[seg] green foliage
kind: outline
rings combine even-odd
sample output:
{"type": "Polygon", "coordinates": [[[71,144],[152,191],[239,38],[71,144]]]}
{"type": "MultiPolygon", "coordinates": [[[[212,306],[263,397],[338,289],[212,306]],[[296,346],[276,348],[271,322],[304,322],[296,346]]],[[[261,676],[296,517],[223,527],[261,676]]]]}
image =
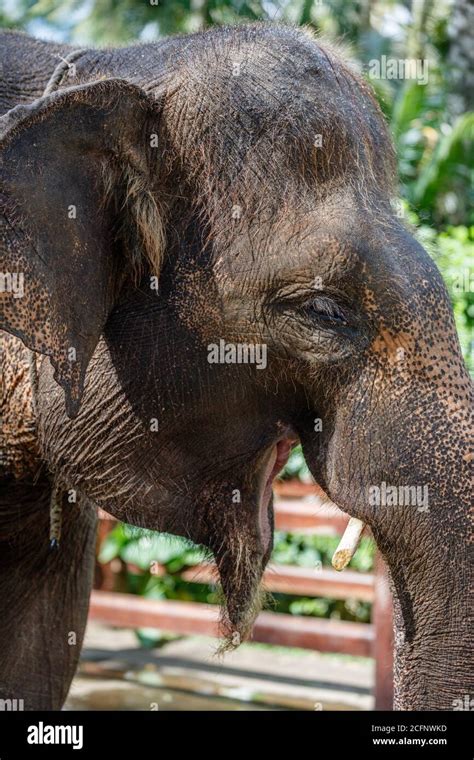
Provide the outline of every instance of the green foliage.
{"type": "MultiPolygon", "coordinates": [[[[135,528],[125,524],[118,524],[105,539],[101,547],[98,561],[106,563],[118,558],[128,565],[125,574],[125,591],[153,599],[169,599],[217,604],[220,598],[217,585],[185,582],[181,579],[179,573],[209,559],[209,553],[204,548],[192,544],[184,539],[135,528]],[[150,571],[154,562],[164,567],[164,575],[156,576],[150,571]]],[[[320,567],[329,566],[339,539],[333,536],[324,536],[276,532],[274,540],[273,563],[282,565],[289,564],[313,569],[316,574],[320,567]]],[[[353,599],[340,600],[325,598],[299,598],[286,594],[273,594],[273,610],[290,614],[364,622],[370,622],[370,604],[353,599]]],[[[351,569],[369,573],[373,568],[374,544],[370,539],[364,537],[350,565],[351,569]]],[[[149,629],[141,629],[137,633],[143,646],[156,646],[165,642],[168,637],[149,629]]]]}
{"type": "Polygon", "coordinates": [[[292,451],[288,461],[280,476],[281,480],[298,479],[304,482],[312,482],[312,477],[308,467],[307,466],[303,454],[301,445],[297,445],[292,451]]]}
{"type": "MultiPolygon", "coordinates": [[[[474,375],[474,343],[473,339],[474,331],[474,226],[469,227],[461,226],[454,227],[450,226],[438,234],[433,242],[433,256],[442,273],[451,297],[458,334],[468,368],[474,375]]],[[[428,232],[425,228],[426,237],[428,232]]]]}
{"type": "MultiPolygon", "coordinates": [[[[339,542],[339,538],[335,536],[318,535],[277,532],[274,537],[274,548],[272,556],[272,562],[284,565],[294,565],[306,568],[324,566],[330,567],[333,554],[339,542]]],[[[359,548],[350,563],[349,567],[354,570],[362,572],[369,572],[373,569],[374,545],[371,539],[363,537],[360,542],[359,548]]]]}
{"type": "Polygon", "coordinates": [[[415,82],[407,82],[399,91],[391,108],[384,101],[396,147],[402,195],[421,219],[440,229],[451,222],[474,224],[474,165],[465,161],[472,152],[474,143],[474,113],[467,113],[452,122],[446,110],[446,98],[436,71],[429,85],[422,85],[415,82]]]}
{"type": "Polygon", "coordinates": [[[128,563],[135,565],[141,570],[148,570],[152,562],[156,562],[162,565],[166,565],[169,573],[178,572],[184,568],[205,561],[207,554],[205,549],[198,547],[182,538],[165,534],[139,529],[129,525],[121,523],[105,538],[100,550],[99,561],[105,563],[117,557],[128,563]]]}
{"type": "Polygon", "coordinates": [[[457,120],[450,131],[440,136],[434,148],[426,158],[418,177],[412,188],[412,196],[415,207],[426,209],[437,205],[437,197],[445,198],[447,193],[451,188],[454,193],[457,184],[465,185],[468,197],[472,220],[474,223],[474,192],[474,168],[465,165],[466,151],[472,150],[474,146],[474,113],[467,113],[457,120]]]}

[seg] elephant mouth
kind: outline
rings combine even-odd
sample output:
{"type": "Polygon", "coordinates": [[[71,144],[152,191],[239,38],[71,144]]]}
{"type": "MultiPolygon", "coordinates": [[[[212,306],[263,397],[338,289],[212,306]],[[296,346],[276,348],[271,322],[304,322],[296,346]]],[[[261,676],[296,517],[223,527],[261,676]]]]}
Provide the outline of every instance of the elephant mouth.
{"type": "Polygon", "coordinates": [[[298,440],[294,435],[287,435],[276,442],[270,450],[267,455],[260,478],[259,499],[259,528],[261,540],[265,554],[268,550],[271,542],[273,523],[270,511],[270,504],[272,493],[273,483],[276,477],[286,464],[289,458],[292,448],[297,444],[298,440]]]}

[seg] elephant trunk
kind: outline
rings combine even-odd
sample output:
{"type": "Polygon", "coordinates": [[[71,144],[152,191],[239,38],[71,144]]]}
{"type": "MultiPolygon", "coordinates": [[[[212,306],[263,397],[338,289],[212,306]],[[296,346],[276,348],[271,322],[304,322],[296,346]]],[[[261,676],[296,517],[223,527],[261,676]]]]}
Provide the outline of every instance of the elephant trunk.
{"type": "Polygon", "coordinates": [[[408,710],[458,710],[474,693],[472,624],[469,613],[469,570],[467,545],[462,543],[456,535],[457,531],[454,523],[452,532],[442,533],[430,542],[430,550],[426,552],[426,544],[422,539],[418,547],[414,543],[406,544],[402,534],[396,548],[387,551],[381,533],[373,527],[374,536],[388,563],[394,599],[395,709],[408,710]]]}
{"type": "Polygon", "coordinates": [[[383,393],[373,394],[365,407],[356,395],[327,427],[327,437],[321,441],[319,450],[314,447],[314,436],[307,437],[304,449],[316,478],[334,502],[356,520],[352,532],[356,537],[364,522],[368,525],[389,568],[394,599],[395,651],[395,708],[400,709],[460,709],[474,697],[474,636],[469,611],[471,581],[469,547],[472,534],[472,387],[467,376],[459,374],[456,394],[443,392],[442,388],[416,388],[392,395],[386,385],[383,393]]]}
{"type": "Polygon", "coordinates": [[[472,500],[470,469],[471,461],[467,445],[466,428],[452,427],[448,423],[443,426],[445,438],[443,443],[416,453],[417,475],[409,477],[406,471],[402,472],[394,491],[395,502],[391,504],[387,494],[386,502],[375,507],[370,522],[374,537],[389,566],[394,600],[395,708],[406,710],[466,709],[461,706],[474,697],[474,636],[469,611],[470,583],[469,540],[472,535],[472,523],[469,516],[472,500]],[[414,487],[405,485],[414,481],[425,485],[414,487]]]}

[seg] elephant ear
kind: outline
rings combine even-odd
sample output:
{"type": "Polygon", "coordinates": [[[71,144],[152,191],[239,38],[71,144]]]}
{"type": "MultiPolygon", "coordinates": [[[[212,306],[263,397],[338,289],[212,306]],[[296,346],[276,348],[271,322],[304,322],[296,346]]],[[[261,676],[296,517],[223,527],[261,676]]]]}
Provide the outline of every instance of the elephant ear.
{"type": "Polygon", "coordinates": [[[158,170],[155,129],[159,115],[157,103],[150,100],[140,88],[120,80],[111,79],[65,90],[13,109],[0,119],[0,247],[2,251],[1,296],[2,306],[0,327],[20,338],[28,348],[49,356],[55,371],[55,379],[65,390],[67,414],[71,417],[77,414],[83,390],[86,369],[126,276],[140,275],[146,265],[157,276],[163,249],[162,219],[153,182],[158,170]]]}

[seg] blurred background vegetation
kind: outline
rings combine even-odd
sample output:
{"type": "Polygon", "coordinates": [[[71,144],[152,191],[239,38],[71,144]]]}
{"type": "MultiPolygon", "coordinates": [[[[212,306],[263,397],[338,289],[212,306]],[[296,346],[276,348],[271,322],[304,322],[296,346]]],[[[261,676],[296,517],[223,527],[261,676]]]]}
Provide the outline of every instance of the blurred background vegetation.
{"type": "MultiPolygon", "coordinates": [[[[342,40],[374,88],[391,128],[397,152],[400,181],[400,200],[396,212],[414,226],[419,239],[438,263],[451,296],[463,352],[470,370],[474,370],[473,326],[474,322],[474,171],[472,162],[474,129],[474,46],[472,40],[474,5],[471,0],[304,0],[0,0],[0,25],[22,29],[38,37],[81,45],[113,45],[156,40],[168,34],[194,32],[214,25],[263,20],[310,27],[315,33],[342,40]],[[371,78],[370,62],[383,56],[399,59],[420,59],[428,63],[427,83],[409,79],[371,78]]],[[[118,525],[102,545],[101,559],[131,563],[135,571],[123,571],[121,581],[126,589],[152,597],[216,601],[216,588],[181,582],[176,572],[202,561],[201,551],[179,540],[118,525]],[[166,566],[164,577],[154,577],[149,570],[151,560],[166,566]]],[[[318,536],[276,534],[274,561],[305,566],[328,565],[337,539],[318,536]]],[[[276,610],[352,620],[368,621],[370,614],[369,605],[351,600],[303,599],[276,594],[276,610]]],[[[373,548],[368,540],[364,540],[351,565],[356,569],[367,571],[372,568],[373,548]]],[[[304,479],[310,477],[300,451],[294,453],[283,476],[304,479]]]]}

